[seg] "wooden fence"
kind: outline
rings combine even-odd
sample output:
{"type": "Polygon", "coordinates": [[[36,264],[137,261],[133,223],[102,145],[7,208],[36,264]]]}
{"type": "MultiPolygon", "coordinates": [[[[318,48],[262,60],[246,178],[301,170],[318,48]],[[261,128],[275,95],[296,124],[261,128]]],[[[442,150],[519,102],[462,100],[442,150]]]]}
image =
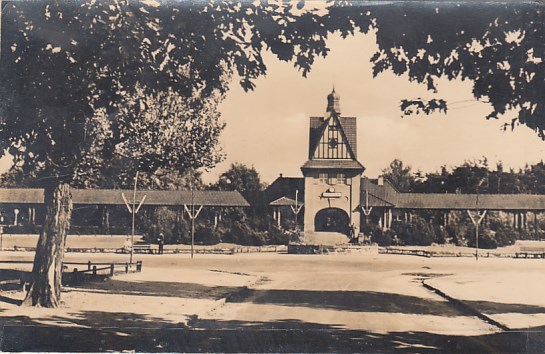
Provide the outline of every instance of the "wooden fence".
{"type": "MultiPolygon", "coordinates": [[[[119,274],[123,274],[142,271],[142,261],[138,261],[133,264],[126,262],[89,262],[63,262],[63,277],[62,281],[64,285],[83,282],[84,281],[110,277],[119,274]],[[71,271],[69,270],[70,266],[80,266],[78,267],[72,267],[71,271]]],[[[33,276],[31,272],[21,272],[18,279],[9,279],[2,281],[2,285],[19,283],[23,288],[26,291],[31,281],[33,276]]],[[[33,264],[33,261],[14,261],[16,260],[4,261],[0,260],[0,264],[33,264]]]]}
{"type": "MultiPolygon", "coordinates": [[[[443,251],[433,251],[417,249],[400,248],[384,247],[379,248],[379,253],[385,254],[408,255],[426,257],[428,258],[433,257],[475,257],[475,250],[465,252],[443,251]]],[[[487,250],[479,249],[478,253],[479,257],[487,258],[491,257],[500,258],[540,258],[545,259],[545,252],[541,249],[528,251],[511,253],[491,252],[487,250]]]]}
{"type": "MultiPolygon", "coordinates": [[[[97,275],[101,274],[105,274],[111,276],[122,273],[129,273],[131,270],[131,264],[127,262],[123,263],[121,262],[99,263],[95,263],[88,261],[87,263],[75,262],[63,262],[63,268],[66,269],[70,265],[82,266],[86,266],[86,269],[83,269],[75,267],[72,269],[72,273],[79,273],[97,275]]],[[[135,272],[141,272],[142,268],[142,261],[137,261],[135,265],[135,272]]]]}

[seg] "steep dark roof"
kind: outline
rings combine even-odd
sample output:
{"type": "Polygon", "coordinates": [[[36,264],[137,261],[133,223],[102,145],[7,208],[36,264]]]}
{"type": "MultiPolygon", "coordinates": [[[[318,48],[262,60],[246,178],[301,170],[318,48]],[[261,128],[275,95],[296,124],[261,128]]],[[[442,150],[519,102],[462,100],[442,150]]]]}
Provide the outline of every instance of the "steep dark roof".
{"type": "Polygon", "coordinates": [[[326,120],[322,117],[310,117],[309,142],[309,159],[312,159],[317,146],[319,143],[321,137],[326,126],[326,120]]]}
{"type": "Polygon", "coordinates": [[[373,180],[366,178],[361,178],[361,194],[360,198],[361,204],[365,206],[366,198],[367,198],[366,194],[368,193],[369,199],[369,206],[392,206],[396,203],[398,195],[397,191],[393,187],[387,180],[384,180],[382,185],[378,185],[378,180],[373,180]]]}
{"type": "Polygon", "coordinates": [[[357,121],[356,117],[340,117],[339,119],[343,130],[346,136],[347,140],[354,155],[354,158],[357,158],[357,121]]]}
{"type": "Polygon", "coordinates": [[[304,178],[300,177],[286,177],[280,176],[268,187],[267,187],[263,193],[264,197],[264,201],[267,205],[276,200],[282,197],[286,197],[294,200],[297,190],[299,200],[304,200],[304,178]]]}
{"type": "Polygon", "coordinates": [[[365,208],[372,207],[393,207],[394,205],[390,202],[375,195],[371,193],[362,193],[362,197],[360,205],[365,208]]]}
{"type": "MultiPolygon", "coordinates": [[[[248,202],[237,191],[195,191],[192,198],[192,191],[137,191],[135,200],[139,201],[146,195],[145,205],[176,205],[191,204],[193,199],[194,204],[198,205],[213,206],[236,206],[245,207],[249,206],[248,202]]],[[[78,204],[111,205],[123,205],[124,201],[122,196],[122,192],[128,201],[132,200],[133,194],[133,190],[84,190],[72,189],[73,203],[78,204]]],[[[42,204],[44,198],[42,189],[0,189],[0,203],[27,204],[42,204]]]]}

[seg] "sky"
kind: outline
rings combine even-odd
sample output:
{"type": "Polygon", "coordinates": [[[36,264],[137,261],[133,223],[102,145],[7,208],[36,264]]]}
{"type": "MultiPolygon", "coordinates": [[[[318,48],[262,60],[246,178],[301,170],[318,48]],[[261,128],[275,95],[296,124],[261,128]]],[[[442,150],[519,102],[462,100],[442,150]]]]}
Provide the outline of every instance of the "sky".
{"type": "Polygon", "coordinates": [[[340,98],[342,116],[357,116],[358,134],[358,160],[367,168],[363,175],[374,179],[396,158],[411,166],[413,171],[436,172],[443,165],[453,167],[469,161],[487,158],[491,167],[501,160],[505,167],[520,168],[543,160],[545,144],[533,131],[523,126],[504,132],[500,126],[511,119],[499,120],[485,120],[486,115],[491,112],[490,105],[473,99],[470,81],[439,81],[437,94],[427,91],[425,86],[386,71],[373,79],[370,59],[376,49],[374,34],[351,36],[345,39],[334,35],[327,41],[331,50],[328,57],[317,59],[306,79],[289,63],[279,61],[273,54],[265,53],[267,76],[257,79],[255,91],[244,92],[234,79],[220,108],[226,127],[222,135],[222,144],[227,159],[202,177],[206,183],[214,182],[234,162],[254,166],[264,182],[271,183],[281,174],[292,177],[302,176],[300,167],[308,158],[309,116],[324,116],[327,102],[326,97],[334,87],[340,98]],[[447,114],[417,115],[403,117],[399,106],[402,99],[422,98],[429,99],[433,97],[446,99],[450,106],[447,114]]]}

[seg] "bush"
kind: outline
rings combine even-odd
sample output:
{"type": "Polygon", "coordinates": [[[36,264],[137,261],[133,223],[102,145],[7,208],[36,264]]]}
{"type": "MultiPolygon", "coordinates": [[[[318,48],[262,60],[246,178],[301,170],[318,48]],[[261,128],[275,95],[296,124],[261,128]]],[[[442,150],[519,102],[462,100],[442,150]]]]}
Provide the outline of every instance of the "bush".
{"type": "Polygon", "coordinates": [[[164,235],[166,244],[176,244],[185,241],[190,241],[189,227],[185,221],[179,217],[179,214],[175,211],[167,207],[158,207],[152,210],[147,210],[142,216],[139,223],[139,232],[144,233],[144,239],[148,242],[155,243],[158,235],[161,231],[164,235]]]}
{"type": "Polygon", "coordinates": [[[435,225],[434,230],[436,237],[435,243],[439,244],[445,244],[449,243],[450,239],[449,235],[445,227],[435,225]]]}
{"type": "Polygon", "coordinates": [[[495,233],[495,237],[498,247],[504,247],[506,246],[513,245],[520,236],[519,232],[515,230],[509,226],[505,225],[500,225],[502,226],[498,227],[495,233]]]}
{"type": "MultiPolygon", "coordinates": [[[[494,231],[487,229],[479,228],[479,237],[478,244],[479,242],[478,248],[483,249],[494,249],[498,247],[498,243],[497,243],[494,231]]],[[[468,242],[467,247],[476,247],[475,229],[468,228],[466,236],[468,242]]]]}
{"type": "Polygon", "coordinates": [[[18,225],[14,226],[12,225],[10,226],[5,226],[3,230],[4,233],[8,234],[39,234],[41,231],[41,227],[36,225],[18,225]]]}
{"type": "Polygon", "coordinates": [[[215,229],[211,227],[202,227],[202,226],[195,230],[195,241],[199,243],[201,243],[205,245],[213,245],[217,244],[221,242],[221,234],[215,229]]]}
{"type": "Polygon", "coordinates": [[[366,237],[370,237],[371,242],[379,245],[384,247],[393,245],[397,245],[399,243],[394,242],[395,234],[395,230],[383,230],[378,224],[374,223],[365,223],[361,225],[361,231],[366,237]]]}
{"type": "Polygon", "coordinates": [[[436,241],[436,235],[433,227],[421,217],[413,217],[412,221],[408,222],[399,221],[392,224],[392,230],[403,244],[408,245],[413,245],[426,246],[430,245],[436,241]]]}
{"type": "Polygon", "coordinates": [[[279,228],[274,224],[269,227],[267,231],[267,244],[276,245],[287,245],[291,242],[299,242],[299,233],[295,231],[290,231],[279,228]]]}
{"type": "Polygon", "coordinates": [[[371,242],[378,244],[380,246],[391,246],[394,238],[394,233],[392,230],[388,230],[384,231],[382,229],[378,228],[371,232],[371,242]]]}
{"type": "Polygon", "coordinates": [[[226,242],[234,243],[242,245],[253,246],[260,246],[265,244],[267,239],[266,232],[258,231],[253,228],[246,222],[235,221],[231,227],[227,227],[224,234],[223,239],[226,242]]]}
{"type": "Polygon", "coordinates": [[[462,223],[449,224],[445,229],[452,243],[457,246],[467,246],[467,241],[466,234],[470,228],[468,224],[462,223]]]}

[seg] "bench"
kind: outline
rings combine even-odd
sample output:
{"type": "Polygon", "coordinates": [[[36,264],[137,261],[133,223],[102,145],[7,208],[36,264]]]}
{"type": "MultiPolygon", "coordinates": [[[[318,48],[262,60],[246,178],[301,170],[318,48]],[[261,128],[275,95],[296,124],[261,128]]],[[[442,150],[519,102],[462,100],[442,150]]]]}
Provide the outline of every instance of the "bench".
{"type": "Polygon", "coordinates": [[[150,254],[157,253],[158,249],[157,245],[149,244],[143,244],[139,245],[133,245],[133,252],[136,253],[148,253],[150,254]]]}
{"type": "Polygon", "coordinates": [[[520,252],[517,252],[515,255],[516,258],[545,258],[545,246],[532,247],[528,246],[521,246],[520,248],[520,252]]]}

